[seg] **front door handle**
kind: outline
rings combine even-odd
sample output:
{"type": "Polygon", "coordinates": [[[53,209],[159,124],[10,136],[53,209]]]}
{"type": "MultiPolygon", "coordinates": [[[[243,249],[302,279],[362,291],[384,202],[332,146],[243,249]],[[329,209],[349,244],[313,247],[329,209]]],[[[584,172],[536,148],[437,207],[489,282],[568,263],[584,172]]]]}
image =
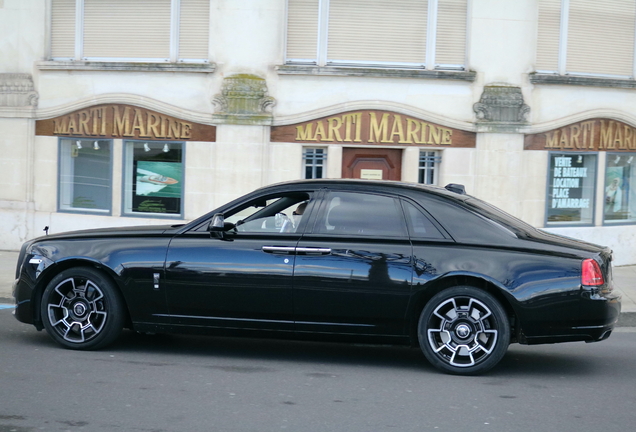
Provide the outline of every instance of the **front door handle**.
{"type": "Polygon", "coordinates": [[[282,254],[294,254],[296,249],[295,247],[291,247],[271,246],[262,246],[262,251],[267,253],[282,254]]]}

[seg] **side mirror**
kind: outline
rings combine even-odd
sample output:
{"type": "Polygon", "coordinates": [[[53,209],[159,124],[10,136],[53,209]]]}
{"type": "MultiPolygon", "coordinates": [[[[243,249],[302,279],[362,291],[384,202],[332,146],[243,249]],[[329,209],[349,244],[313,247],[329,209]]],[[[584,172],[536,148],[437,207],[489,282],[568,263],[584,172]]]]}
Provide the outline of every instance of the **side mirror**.
{"type": "Polygon", "coordinates": [[[208,231],[213,232],[223,232],[225,229],[224,215],[222,213],[218,213],[213,216],[213,217],[208,227],[208,231]]]}

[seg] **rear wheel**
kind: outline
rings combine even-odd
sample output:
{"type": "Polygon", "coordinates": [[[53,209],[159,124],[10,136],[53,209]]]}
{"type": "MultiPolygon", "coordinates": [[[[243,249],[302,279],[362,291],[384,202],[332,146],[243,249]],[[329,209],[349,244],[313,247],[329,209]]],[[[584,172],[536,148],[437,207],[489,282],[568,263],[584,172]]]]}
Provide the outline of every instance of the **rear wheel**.
{"type": "Polygon", "coordinates": [[[94,269],[86,267],[78,267],[65,270],[53,278],[44,291],[41,303],[41,313],[44,326],[51,337],[57,342],[67,348],[85,350],[101,348],[113,342],[121,333],[125,320],[122,301],[119,294],[114,285],[104,274],[94,269]]]}
{"type": "Polygon", "coordinates": [[[510,340],[510,325],[505,311],[496,299],[487,292],[468,286],[459,286],[442,291],[434,296],[425,306],[420,316],[418,327],[418,334],[420,346],[424,354],[431,364],[447,373],[462,375],[474,375],[486,372],[497,364],[505,354],[510,340]]]}

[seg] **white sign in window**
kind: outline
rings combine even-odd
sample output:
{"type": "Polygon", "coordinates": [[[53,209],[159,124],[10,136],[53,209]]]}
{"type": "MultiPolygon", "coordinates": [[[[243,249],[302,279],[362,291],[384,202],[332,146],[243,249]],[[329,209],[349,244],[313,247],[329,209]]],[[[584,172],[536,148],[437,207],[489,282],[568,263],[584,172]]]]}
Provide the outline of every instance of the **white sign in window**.
{"type": "Polygon", "coordinates": [[[570,153],[560,154],[552,153],[550,157],[550,161],[547,198],[547,225],[551,226],[560,225],[592,225],[594,213],[594,198],[597,160],[597,154],[580,154],[570,153]]]}

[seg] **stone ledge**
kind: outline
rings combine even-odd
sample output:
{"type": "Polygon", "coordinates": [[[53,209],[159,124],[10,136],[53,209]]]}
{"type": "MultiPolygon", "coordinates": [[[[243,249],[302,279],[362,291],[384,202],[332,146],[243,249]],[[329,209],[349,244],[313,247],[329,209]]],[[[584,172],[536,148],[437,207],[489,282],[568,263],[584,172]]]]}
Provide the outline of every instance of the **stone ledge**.
{"type": "Polygon", "coordinates": [[[327,66],[305,65],[279,65],[274,67],[279,75],[306,75],[329,76],[381,77],[390,78],[410,78],[433,79],[456,80],[474,82],[476,78],[476,72],[470,71],[447,71],[416,69],[400,68],[384,68],[345,66],[327,66]]]}
{"type": "Polygon", "coordinates": [[[529,74],[529,79],[532,84],[565,85],[588,86],[595,87],[618,88],[629,89],[636,88],[636,80],[631,79],[609,78],[562,75],[535,73],[529,74]]]}
{"type": "Polygon", "coordinates": [[[216,63],[161,63],[125,62],[66,61],[42,61],[34,63],[39,70],[83,71],[128,71],[159,72],[176,72],[199,73],[213,73],[216,69],[216,63]]]}

